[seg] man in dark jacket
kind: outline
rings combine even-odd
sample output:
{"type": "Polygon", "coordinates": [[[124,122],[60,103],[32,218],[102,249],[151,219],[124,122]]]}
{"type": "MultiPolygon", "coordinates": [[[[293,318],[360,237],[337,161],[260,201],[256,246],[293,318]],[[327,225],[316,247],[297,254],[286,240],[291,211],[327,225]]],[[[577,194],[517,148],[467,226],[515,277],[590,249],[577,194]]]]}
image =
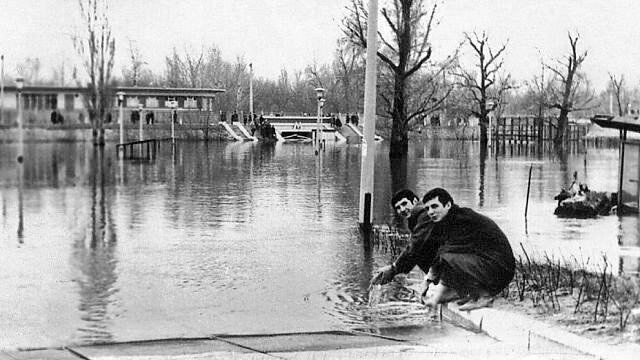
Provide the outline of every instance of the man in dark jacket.
{"type": "Polygon", "coordinates": [[[430,306],[460,298],[467,302],[459,310],[470,310],[490,305],[494,297],[508,285],[514,276],[515,260],[511,247],[505,235],[493,220],[470,209],[457,206],[448,192],[440,187],[429,191],[423,198],[429,217],[434,224],[429,235],[430,241],[439,244],[436,256],[430,271],[436,286],[427,295],[425,303],[430,306]]]}
{"type": "Polygon", "coordinates": [[[408,229],[411,233],[411,241],[409,245],[392,264],[381,268],[371,281],[371,285],[385,284],[393,280],[396,275],[402,273],[409,273],[416,265],[427,274],[434,260],[438,248],[437,244],[429,241],[429,236],[432,225],[427,213],[427,209],[421,204],[414,192],[408,189],[404,189],[395,193],[392,198],[391,203],[397,215],[406,221],[408,229]]]}

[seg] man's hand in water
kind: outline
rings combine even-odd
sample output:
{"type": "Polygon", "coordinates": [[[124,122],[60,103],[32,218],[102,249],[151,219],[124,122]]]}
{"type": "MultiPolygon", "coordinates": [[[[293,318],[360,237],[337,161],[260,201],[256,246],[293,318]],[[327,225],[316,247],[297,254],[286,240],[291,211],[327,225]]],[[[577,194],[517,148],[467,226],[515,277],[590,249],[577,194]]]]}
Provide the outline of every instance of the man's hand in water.
{"type": "Polygon", "coordinates": [[[370,283],[370,288],[375,285],[381,285],[385,284],[389,282],[393,279],[396,274],[396,270],[393,265],[389,265],[379,269],[377,274],[373,277],[370,283]]]}

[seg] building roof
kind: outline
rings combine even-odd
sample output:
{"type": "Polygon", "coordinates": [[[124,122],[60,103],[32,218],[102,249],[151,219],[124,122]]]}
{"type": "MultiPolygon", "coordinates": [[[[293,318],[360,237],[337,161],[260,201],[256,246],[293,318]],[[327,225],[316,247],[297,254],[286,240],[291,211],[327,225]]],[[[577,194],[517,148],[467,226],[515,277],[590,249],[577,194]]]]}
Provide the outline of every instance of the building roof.
{"type": "Polygon", "coordinates": [[[597,115],[592,118],[593,122],[598,125],[605,128],[611,128],[615,129],[632,131],[636,132],[640,132],[640,121],[637,116],[627,115],[623,116],[601,115],[597,115]]]}
{"type": "Polygon", "coordinates": [[[134,96],[138,95],[161,96],[215,96],[215,94],[224,92],[227,90],[212,88],[177,88],[155,87],[118,87],[114,88],[114,92],[123,91],[127,97],[129,95],[134,96]]]}
{"type": "MultiPolygon", "coordinates": [[[[192,97],[215,96],[215,94],[225,92],[225,89],[207,88],[178,88],[156,87],[115,87],[111,90],[115,93],[123,90],[126,96],[137,96],[141,95],[152,96],[188,96],[192,97]]],[[[62,93],[81,93],[86,91],[87,87],[68,86],[34,85],[25,85],[23,89],[23,93],[49,93],[53,92],[62,93]]],[[[4,92],[13,92],[18,91],[14,85],[4,87],[4,92]]]]}

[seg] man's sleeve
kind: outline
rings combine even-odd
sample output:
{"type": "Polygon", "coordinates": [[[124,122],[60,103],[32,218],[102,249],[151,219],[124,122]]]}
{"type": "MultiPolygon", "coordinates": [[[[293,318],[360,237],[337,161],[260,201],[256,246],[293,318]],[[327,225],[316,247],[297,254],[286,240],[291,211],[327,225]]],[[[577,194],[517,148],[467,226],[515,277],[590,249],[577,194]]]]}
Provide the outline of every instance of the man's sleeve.
{"type": "Polygon", "coordinates": [[[431,223],[426,223],[422,226],[419,226],[417,230],[412,234],[411,242],[409,246],[405,249],[394,263],[397,273],[408,273],[417,265],[425,272],[427,272],[432,264],[436,255],[438,249],[433,239],[430,239],[431,231],[433,227],[431,223]]]}
{"type": "Polygon", "coordinates": [[[395,268],[397,273],[407,273],[411,271],[417,264],[416,257],[416,251],[418,239],[412,237],[412,241],[403,251],[393,264],[395,268]]]}

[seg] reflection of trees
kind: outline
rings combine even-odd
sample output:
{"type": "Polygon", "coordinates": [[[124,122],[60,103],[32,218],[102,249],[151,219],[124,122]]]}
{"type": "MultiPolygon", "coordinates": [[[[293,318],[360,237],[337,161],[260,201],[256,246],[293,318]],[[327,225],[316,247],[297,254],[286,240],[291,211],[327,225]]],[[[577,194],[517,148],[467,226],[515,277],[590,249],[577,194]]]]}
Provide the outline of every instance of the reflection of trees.
{"type": "Polygon", "coordinates": [[[113,218],[111,213],[112,203],[112,196],[104,190],[110,188],[106,186],[105,165],[103,155],[104,147],[93,147],[94,157],[90,173],[92,195],[91,206],[91,224],[85,236],[77,239],[73,245],[73,262],[82,275],[76,282],[79,287],[80,302],[79,307],[84,324],[80,331],[82,340],[93,341],[107,341],[112,340],[112,335],[109,330],[109,322],[114,314],[109,313],[109,308],[114,302],[113,296],[117,291],[115,285],[117,281],[117,274],[116,270],[117,262],[115,254],[116,248],[116,237],[113,218]]]}

